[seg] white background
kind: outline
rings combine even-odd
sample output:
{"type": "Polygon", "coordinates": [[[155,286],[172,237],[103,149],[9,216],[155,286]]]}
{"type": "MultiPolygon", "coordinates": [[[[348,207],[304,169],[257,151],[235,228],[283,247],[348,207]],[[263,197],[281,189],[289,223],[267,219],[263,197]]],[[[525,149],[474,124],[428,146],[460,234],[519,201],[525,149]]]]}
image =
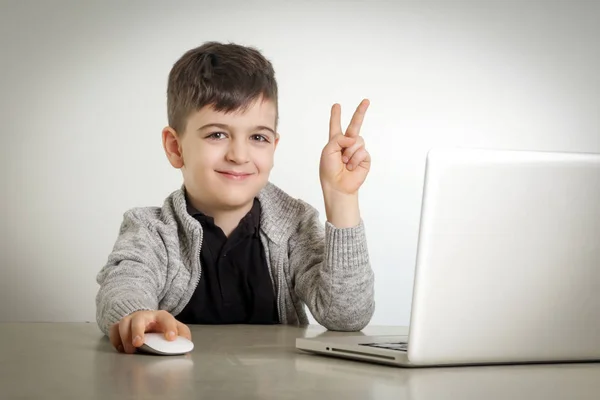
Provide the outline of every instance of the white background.
{"type": "Polygon", "coordinates": [[[0,321],[95,321],[96,276],[112,248],[124,210],[135,206],[161,205],[164,198],[181,184],[180,172],[169,166],[161,146],[160,131],[166,123],[166,79],[172,64],[187,50],[209,40],[230,41],[258,47],[274,63],[280,88],[280,141],[272,181],[296,197],[306,199],[324,213],[318,177],[319,154],[327,139],[330,105],[341,102],[345,125],[363,96],[372,100],[362,132],[373,158],[372,170],[361,192],[361,211],[367,227],[372,264],[376,274],[376,312],[371,324],[407,324],[409,318],[425,155],[430,146],[450,145],[521,149],[600,152],[600,1],[343,1],[197,2],[138,1],[116,2],[6,1],[0,2],[0,120],[2,124],[0,259],[0,321]]]}

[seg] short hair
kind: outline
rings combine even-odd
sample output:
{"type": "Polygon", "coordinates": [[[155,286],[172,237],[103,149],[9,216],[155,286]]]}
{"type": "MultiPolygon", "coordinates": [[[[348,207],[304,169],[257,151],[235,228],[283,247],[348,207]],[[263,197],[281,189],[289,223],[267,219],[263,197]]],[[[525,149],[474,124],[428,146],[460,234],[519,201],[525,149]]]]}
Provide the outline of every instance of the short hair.
{"type": "Polygon", "coordinates": [[[167,92],[168,124],[179,134],[183,134],[190,114],[208,105],[212,106],[216,111],[229,112],[247,108],[250,104],[262,97],[262,100],[271,100],[278,111],[278,88],[272,63],[263,56],[260,51],[255,48],[232,43],[225,44],[216,42],[207,42],[202,45],[186,52],[176,62],[169,73],[167,92]]]}

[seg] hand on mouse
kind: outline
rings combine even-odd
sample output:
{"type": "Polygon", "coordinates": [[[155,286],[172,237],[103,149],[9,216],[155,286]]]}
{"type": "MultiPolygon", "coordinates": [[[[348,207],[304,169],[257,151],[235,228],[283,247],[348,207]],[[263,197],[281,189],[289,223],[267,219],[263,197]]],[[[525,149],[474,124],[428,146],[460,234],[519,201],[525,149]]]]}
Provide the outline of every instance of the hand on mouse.
{"type": "Polygon", "coordinates": [[[119,352],[124,352],[130,354],[134,353],[137,347],[143,346],[144,340],[144,334],[147,332],[160,332],[164,333],[167,340],[173,340],[180,336],[184,337],[191,340],[191,332],[188,326],[176,320],[173,315],[164,310],[156,311],[145,311],[138,311],[124,317],[117,323],[112,326],[109,333],[109,337],[112,344],[119,352]]]}

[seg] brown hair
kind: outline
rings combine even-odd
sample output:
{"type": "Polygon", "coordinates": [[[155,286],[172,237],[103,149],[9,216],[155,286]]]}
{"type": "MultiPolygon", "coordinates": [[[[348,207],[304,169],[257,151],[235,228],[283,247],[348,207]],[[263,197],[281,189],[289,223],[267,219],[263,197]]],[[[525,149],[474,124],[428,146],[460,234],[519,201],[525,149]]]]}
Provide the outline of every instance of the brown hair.
{"type": "Polygon", "coordinates": [[[184,132],[189,115],[205,106],[210,105],[217,111],[228,112],[244,109],[260,97],[274,102],[277,110],[278,89],[272,64],[257,49],[232,43],[226,44],[215,42],[208,42],[186,52],[174,65],[169,73],[167,95],[168,123],[180,136],[184,132]]]}

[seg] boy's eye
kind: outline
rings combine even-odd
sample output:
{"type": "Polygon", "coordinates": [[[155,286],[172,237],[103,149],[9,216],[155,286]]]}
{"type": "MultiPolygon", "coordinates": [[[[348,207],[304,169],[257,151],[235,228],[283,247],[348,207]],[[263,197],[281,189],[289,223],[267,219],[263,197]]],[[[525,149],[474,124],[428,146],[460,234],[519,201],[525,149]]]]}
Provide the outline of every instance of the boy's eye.
{"type": "Polygon", "coordinates": [[[267,142],[269,141],[267,137],[265,135],[259,134],[255,134],[251,136],[251,139],[257,141],[263,142],[267,142]]]}
{"type": "Polygon", "coordinates": [[[207,136],[207,138],[214,139],[222,139],[226,138],[226,134],[223,132],[214,132],[207,136]]]}

